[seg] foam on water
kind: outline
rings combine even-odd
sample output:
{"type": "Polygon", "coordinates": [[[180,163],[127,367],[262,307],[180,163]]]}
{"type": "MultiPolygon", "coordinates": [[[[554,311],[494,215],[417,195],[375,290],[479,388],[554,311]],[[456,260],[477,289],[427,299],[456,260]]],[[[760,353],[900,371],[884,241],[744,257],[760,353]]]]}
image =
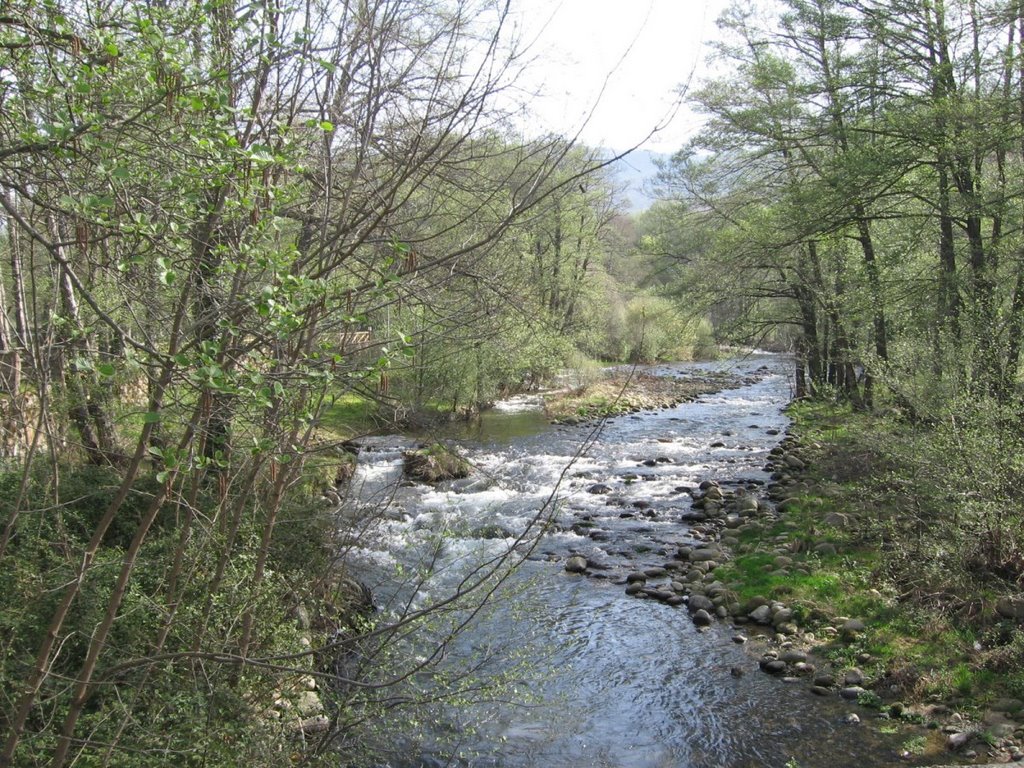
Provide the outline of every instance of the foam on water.
{"type": "MultiPolygon", "coordinates": [[[[534,664],[543,683],[539,702],[530,708],[495,705],[477,737],[464,745],[477,756],[459,764],[508,768],[579,764],[635,767],[784,766],[792,758],[805,768],[834,765],[835,754],[857,753],[859,766],[886,766],[888,757],[866,745],[866,731],[837,725],[840,715],[827,704],[755,671],[738,680],[729,674],[730,666],[752,663],[729,639],[725,626],[699,633],[685,611],[624,596],[621,582],[629,570],[658,565],[693,537],[684,519],[692,499],[687,491],[706,479],[754,485],[766,482],[765,457],[788,422],[781,410],[791,393],[784,358],[753,356],[739,363],[739,371],[757,380],[671,409],[609,419],[595,436],[591,426],[549,428],[525,434],[519,419],[510,437],[500,435],[500,413],[516,419],[535,404],[524,398],[499,405],[486,437],[460,446],[478,472],[472,479],[430,486],[400,484],[400,455],[405,438],[377,438],[361,456],[355,487],[389,499],[372,550],[359,550],[360,559],[377,567],[382,604],[426,606],[450,593],[453,584],[473,568],[504,553],[543,522],[555,522],[510,582],[529,586],[530,609],[524,615],[498,604],[495,615],[473,626],[456,644],[460,649],[501,648],[521,635],[540,638],[534,664]],[[398,593],[414,583],[407,580],[389,598],[386,572],[401,563],[410,569],[429,560],[435,571],[413,596],[398,593]],[[575,552],[589,558],[595,578],[567,575],[562,564],[575,552]]],[[[657,366],[662,375],[682,376],[724,369],[723,363],[657,366]]],[[[403,766],[448,764],[444,750],[432,748],[429,731],[424,749],[403,766]]],[[[453,711],[447,729],[459,733],[459,711],[453,711]]],[[[453,670],[466,664],[451,650],[453,670]]]]}

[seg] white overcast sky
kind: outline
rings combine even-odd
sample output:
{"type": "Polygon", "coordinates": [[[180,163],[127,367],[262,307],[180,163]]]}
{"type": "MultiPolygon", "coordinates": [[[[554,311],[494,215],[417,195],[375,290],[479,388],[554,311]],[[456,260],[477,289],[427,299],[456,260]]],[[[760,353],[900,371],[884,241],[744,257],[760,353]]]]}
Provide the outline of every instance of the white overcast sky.
{"type": "Polygon", "coordinates": [[[643,142],[643,148],[661,152],[674,152],[699,125],[698,117],[682,109],[666,128],[645,142],[644,137],[670,114],[677,90],[695,72],[699,79],[708,50],[705,43],[719,34],[715,22],[729,0],[513,0],[513,20],[536,60],[521,85],[527,92],[542,89],[547,96],[530,100],[529,109],[534,115],[532,127],[571,135],[580,129],[580,138],[585,144],[623,150],[643,142]]]}

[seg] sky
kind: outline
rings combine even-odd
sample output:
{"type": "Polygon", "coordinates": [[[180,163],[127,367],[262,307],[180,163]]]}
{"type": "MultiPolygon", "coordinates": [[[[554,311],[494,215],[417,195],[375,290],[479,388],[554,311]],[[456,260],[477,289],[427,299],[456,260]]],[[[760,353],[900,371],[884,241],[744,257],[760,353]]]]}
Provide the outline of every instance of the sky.
{"type": "Polygon", "coordinates": [[[545,96],[528,100],[530,110],[539,127],[572,136],[578,129],[582,143],[621,151],[639,144],[646,150],[669,153],[676,151],[700,125],[699,117],[684,108],[651,138],[645,139],[654,127],[665,123],[671,113],[678,89],[692,76],[699,79],[709,50],[705,44],[719,34],[715,22],[730,0],[513,0],[513,19],[535,60],[519,83],[525,92],[543,91],[545,96]]]}

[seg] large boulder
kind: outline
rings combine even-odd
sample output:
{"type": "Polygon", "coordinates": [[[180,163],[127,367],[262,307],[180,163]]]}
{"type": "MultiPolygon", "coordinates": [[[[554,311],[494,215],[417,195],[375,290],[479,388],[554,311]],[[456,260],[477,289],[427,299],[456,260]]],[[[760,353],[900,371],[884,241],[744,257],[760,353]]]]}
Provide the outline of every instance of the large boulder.
{"type": "Polygon", "coordinates": [[[439,442],[418,450],[403,452],[403,470],[406,476],[417,481],[431,483],[468,477],[472,470],[471,465],[454,451],[439,442]]]}
{"type": "Polygon", "coordinates": [[[587,570],[588,562],[586,557],[578,555],[575,555],[568,558],[564,567],[567,572],[572,573],[577,573],[582,574],[587,570]]]}

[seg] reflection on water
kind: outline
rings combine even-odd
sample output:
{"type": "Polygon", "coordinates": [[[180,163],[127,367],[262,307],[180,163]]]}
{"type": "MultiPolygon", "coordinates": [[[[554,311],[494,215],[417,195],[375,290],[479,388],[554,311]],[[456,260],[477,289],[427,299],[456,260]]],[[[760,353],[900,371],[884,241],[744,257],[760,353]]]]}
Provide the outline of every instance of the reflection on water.
{"type": "MultiPolygon", "coordinates": [[[[574,765],[625,768],[787,766],[891,766],[904,733],[881,733],[871,711],[810,694],[806,681],[785,683],[759,672],[754,657],[730,639],[734,632],[723,624],[698,632],[684,610],[626,597],[621,586],[628,571],[662,564],[693,535],[685,521],[690,501],[687,490],[708,477],[756,489],[768,480],[761,466],[787,422],[781,410],[791,394],[787,362],[772,356],[752,356],[736,366],[757,381],[673,409],[615,418],[594,436],[587,427],[548,427],[536,405],[522,400],[487,413],[457,437],[479,472],[471,479],[437,487],[396,487],[402,439],[380,438],[362,456],[354,486],[372,494],[390,486],[391,517],[381,533],[380,546],[393,559],[410,558],[440,525],[462,533],[446,549],[452,579],[470,552],[498,551],[522,531],[550,498],[557,499],[556,526],[514,578],[528,589],[531,601],[527,611],[497,609],[462,635],[448,661],[456,671],[474,649],[515,645],[526,647],[541,681],[529,706],[496,705],[473,737],[462,733],[459,711],[422,736],[434,745],[444,732],[459,734],[459,754],[453,761],[450,747],[426,747],[405,765],[456,765],[504,768],[574,765]],[[597,579],[568,575],[562,565],[570,554],[582,554],[599,567],[597,579]],[[857,726],[842,722],[852,708],[864,720],[857,726]]],[[[660,366],[669,375],[685,375],[690,366],[660,366]]]]}
{"type": "Polygon", "coordinates": [[[456,420],[417,434],[421,438],[470,441],[481,444],[504,443],[520,438],[529,437],[548,429],[549,425],[544,416],[540,396],[521,396],[507,401],[503,401],[471,418],[456,420]]]}

